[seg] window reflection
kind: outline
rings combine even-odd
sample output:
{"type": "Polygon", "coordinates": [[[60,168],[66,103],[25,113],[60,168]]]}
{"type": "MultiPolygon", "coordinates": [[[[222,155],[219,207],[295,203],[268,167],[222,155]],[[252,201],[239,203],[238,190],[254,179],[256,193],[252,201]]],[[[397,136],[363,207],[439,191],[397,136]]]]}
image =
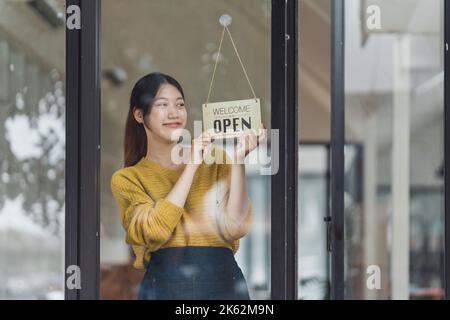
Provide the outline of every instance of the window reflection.
{"type": "Polygon", "coordinates": [[[298,182],[299,188],[298,202],[299,206],[298,225],[298,252],[299,256],[298,265],[298,298],[305,300],[325,300],[329,299],[329,255],[327,249],[327,231],[324,219],[328,213],[329,185],[329,150],[328,145],[312,144],[308,145],[300,145],[299,152],[299,178],[298,182]]]}
{"type": "MultiPolygon", "coordinates": [[[[143,272],[132,268],[132,253],[126,243],[116,204],[110,192],[110,177],[122,164],[122,151],[124,120],[126,115],[131,87],[137,79],[148,73],[158,71],[172,75],[182,83],[186,96],[186,104],[188,112],[188,129],[193,133],[193,122],[202,120],[201,106],[206,98],[220,39],[221,26],[218,21],[220,15],[227,13],[233,17],[233,37],[239,49],[256,92],[260,96],[262,117],[266,127],[270,125],[270,101],[271,4],[271,0],[220,1],[192,0],[188,1],[168,0],[137,0],[129,1],[103,0],[102,5],[102,146],[101,183],[101,299],[136,299],[143,272]]],[[[241,241],[236,259],[245,276],[252,299],[270,299],[270,176],[261,176],[257,169],[247,167],[247,179],[249,194],[252,200],[254,218],[251,230],[241,241]]],[[[224,41],[214,83],[211,100],[216,101],[248,98],[250,91],[230,41],[224,41]]]]}
{"type": "Polygon", "coordinates": [[[443,262],[444,208],[442,167],[444,146],[443,119],[444,104],[443,99],[443,0],[416,1],[370,1],[346,0],[346,143],[356,142],[361,148],[345,148],[345,181],[346,299],[441,299],[443,295],[443,262]],[[367,6],[377,4],[382,13],[382,24],[380,29],[368,28],[365,20],[367,6]],[[367,268],[373,265],[378,266],[381,272],[381,287],[375,291],[367,286],[367,268]]]}
{"type": "MultiPolygon", "coordinates": [[[[64,235],[65,173],[65,89],[64,85],[65,55],[65,27],[53,27],[27,3],[21,2],[0,0],[0,165],[1,169],[0,182],[0,274],[0,299],[62,299],[64,295],[64,235]]],[[[57,1],[57,9],[64,13],[63,2],[57,1]]]]}

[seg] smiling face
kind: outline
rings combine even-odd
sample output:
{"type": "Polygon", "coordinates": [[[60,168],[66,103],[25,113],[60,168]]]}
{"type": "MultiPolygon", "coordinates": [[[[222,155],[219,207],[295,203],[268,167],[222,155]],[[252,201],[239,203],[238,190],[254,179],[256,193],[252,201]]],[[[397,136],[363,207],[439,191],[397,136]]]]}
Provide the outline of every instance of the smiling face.
{"type": "MultiPolygon", "coordinates": [[[[145,116],[145,120],[147,135],[152,138],[162,140],[170,143],[178,139],[171,136],[178,129],[185,129],[187,118],[187,113],[183,97],[180,91],[174,86],[170,84],[163,84],[160,88],[153,102],[150,112],[145,116]]],[[[134,113],[135,118],[139,123],[143,123],[142,110],[136,109],[134,113]]]]}

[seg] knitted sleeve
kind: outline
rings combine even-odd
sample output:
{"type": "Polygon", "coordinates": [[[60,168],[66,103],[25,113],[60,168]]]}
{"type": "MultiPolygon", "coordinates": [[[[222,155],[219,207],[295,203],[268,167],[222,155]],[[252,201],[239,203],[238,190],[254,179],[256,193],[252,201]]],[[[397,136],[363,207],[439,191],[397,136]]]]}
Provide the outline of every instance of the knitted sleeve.
{"type": "Polygon", "coordinates": [[[126,242],[131,245],[145,246],[151,251],[156,251],[167,242],[179,221],[184,211],[184,209],[163,198],[156,201],[149,196],[141,186],[124,172],[118,171],[112,176],[111,183],[111,189],[120,209],[121,220],[126,233],[126,242]]]}
{"type": "Polygon", "coordinates": [[[249,207],[247,212],[243,215],[244,219],[235,219],[231,216],[230,216],[226,206],[229,198],[231,181],[231,159],[224,150],[217,149],[216,152],[222,152],[222,155],[218,154],[224,159],[222,163],[218,164],[218,183],[225,189],[222,193],[224,198],[219,201],[223,203],[218,220],[222,236],[226,241],[231,242],[235,241],[245,236],[249,232],[252,222],[252,203],[249,198],[249,207]]]}

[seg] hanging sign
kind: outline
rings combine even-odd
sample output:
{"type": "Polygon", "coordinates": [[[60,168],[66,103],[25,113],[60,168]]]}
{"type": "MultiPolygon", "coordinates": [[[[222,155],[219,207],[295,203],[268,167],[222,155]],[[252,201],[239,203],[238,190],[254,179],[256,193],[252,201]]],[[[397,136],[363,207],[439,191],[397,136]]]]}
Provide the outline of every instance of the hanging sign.
{"type": "Polygon", "coordinates": [[[222,15],[219,20],[223,28],[222,34],[216,59],[213,73],[208,93],[207,102],[203,104],[202,108],[203,114],[203,126],[204,130],[212,129],[213,134],[216,139],[234,138],[239,136],[246,130],[255,130],[260,129],[261,121],[260,101],[256,96],[242,61],[228,27],[232,23],[232,18],[228,15],[222,15]],[[215,102],[209,102],[212,87],[225,33],[227,32],[244,73],[254,97],[252,99],[215,102]]]}
{"type": "Polygon", "coordinates": [[[231,138],[238,137],[244,130],[259,129],[261,124],[260,101],[259,99],[250,99],[246,100],[240,100],[220,102],[211,103],[207,104],[203,104],[203,120],[204,130],[212,129],[213,134],[215,138],[231,138]]]}

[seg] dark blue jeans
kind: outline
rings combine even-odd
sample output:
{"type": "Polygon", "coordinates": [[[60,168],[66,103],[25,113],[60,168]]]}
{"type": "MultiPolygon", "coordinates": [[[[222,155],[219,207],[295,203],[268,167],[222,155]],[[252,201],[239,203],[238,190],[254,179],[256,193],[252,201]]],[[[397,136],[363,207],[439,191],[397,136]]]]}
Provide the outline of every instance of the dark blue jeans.
{"type": "Polygon", "coordinates": [[[233,253],[230,249],[217,247],[190,247],[165,248],[152,253],[151,259],[139,290],[138,299],[143,300],[250,300],[247,285],[241,270],[236,263],[233,253]]]}

